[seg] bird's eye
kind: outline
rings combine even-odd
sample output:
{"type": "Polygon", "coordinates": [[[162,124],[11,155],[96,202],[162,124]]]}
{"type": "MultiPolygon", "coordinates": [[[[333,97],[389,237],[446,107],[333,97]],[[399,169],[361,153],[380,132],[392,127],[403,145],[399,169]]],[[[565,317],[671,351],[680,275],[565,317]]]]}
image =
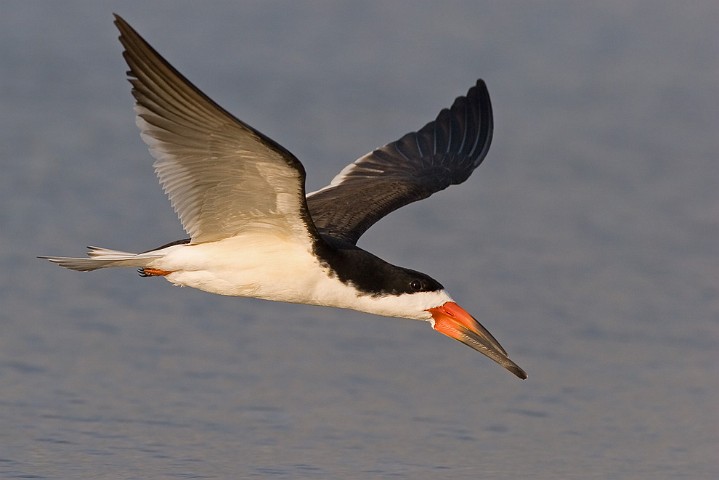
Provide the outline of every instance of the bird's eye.
{"type": "Polygon", "coordinates": [[[412,290],[416,291],[420,291],[422,288],[422,283],[418,280],[412,280],[409,285],[412,290]]]}

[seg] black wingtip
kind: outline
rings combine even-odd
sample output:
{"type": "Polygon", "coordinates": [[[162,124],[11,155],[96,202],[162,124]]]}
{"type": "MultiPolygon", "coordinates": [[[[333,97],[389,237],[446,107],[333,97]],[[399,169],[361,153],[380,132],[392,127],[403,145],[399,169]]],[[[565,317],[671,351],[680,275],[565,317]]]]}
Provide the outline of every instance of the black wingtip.
{"type": "Polygon", "coordinates": [[[114,19],[113,22],[115,26],[119,29],[123,29],[121,28],[128,25],[126,21],[119,15],[116,13],[112,13],[114,19]]]}
{"type": "Polygon", "coordinates": [[[524,380],[528,378],[528,376],[526,372],[518,366],[516,365],[509,367],[504,367],[512,373],[519,378],[524,380]]]}

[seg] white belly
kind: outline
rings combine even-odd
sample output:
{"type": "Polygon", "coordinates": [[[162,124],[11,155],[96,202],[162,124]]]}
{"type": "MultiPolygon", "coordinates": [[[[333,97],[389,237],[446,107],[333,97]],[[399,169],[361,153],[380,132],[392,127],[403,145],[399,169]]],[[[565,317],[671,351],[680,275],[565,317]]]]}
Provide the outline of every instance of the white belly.
{"type": "Polygon", "coordinates": [[[192,287],[215,294],[253,297],[290,302],[307,302],[324,274],[317,260],[305,246],[292,242],[278,241],[277,237],[262,235],[247,235],[208,243],[193,245],[178,245],[166,248],[164,257],[152,262],[151,267],[173,272],[164,278],[176,285],[192,287]]]}

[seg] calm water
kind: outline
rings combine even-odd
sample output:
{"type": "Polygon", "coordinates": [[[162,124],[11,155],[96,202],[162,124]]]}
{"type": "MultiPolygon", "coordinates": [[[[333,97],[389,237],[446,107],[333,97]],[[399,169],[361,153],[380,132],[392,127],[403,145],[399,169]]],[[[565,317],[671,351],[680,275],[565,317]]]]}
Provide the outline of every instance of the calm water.
{"type": "Polygon", "coordinates": [[[591,8],[557,1],[546,6],[464,3],[227,3],[3,2],[0,17],[0,205],[0,478],[539,478],[716,478],[719,474],[719,161],[719,52],[716,1],[686,3],[609,1],[591,8]],[[425,271],[442,281],[461,305],[477,315],[530,374],[524,383],[478,354],[429,330],[428,325],[343,311],[213,296],[122,271],[76,274],[34,259],[39,254],[80,255],[87,244],[141,251],[184,236],[152,173],[151,161],[136,131],[112,11],[122,14],[166,57],[223,105],[294,152],[308,166],[310,191],[323,185],[347,162],[426,123],[481,76],[487,80],[495,109],[497,135],[487,160],[467,183],[395,214],[369,231],[360,244],[397,264],[425,271]]]}

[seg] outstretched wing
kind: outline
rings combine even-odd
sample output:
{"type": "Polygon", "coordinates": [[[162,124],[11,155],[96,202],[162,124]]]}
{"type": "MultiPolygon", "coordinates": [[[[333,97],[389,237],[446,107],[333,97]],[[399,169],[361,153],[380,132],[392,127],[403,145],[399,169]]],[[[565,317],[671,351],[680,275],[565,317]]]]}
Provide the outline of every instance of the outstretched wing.
{"type": "Polygon", "coordinates": [[[490,98],[484,81],[478,80],[465,96],[457,98],[449,109],[443,109],[434,121],[427,124],[417,132],[413,132],[362,157],[346,167],[325,187],[308,195],[307,201],[312,220],[320,233],[355,244],[361,235],[376,222],[391,212],[410,203],[423,199],[451,185],[464,182],[482,161],[487,153],[492,139],[493,121],[490,98]]]}
{"type": "Polygon", "coordinates": [[[137,123],[155,161],[154,166],[162,186],[193,243],[215,241],[236,235],[247,229],[259,228],[272,234],[307,238],[308,232],[316,232],[309,218],[304,192],[305,170],[299,161],[286,149],[227,112],[194,86],[166,61],[117,14],[115,23],[121,34],[120,40],[125,49],[123,55],[130,69],[128,73],[136,103],[137,123]]]}

